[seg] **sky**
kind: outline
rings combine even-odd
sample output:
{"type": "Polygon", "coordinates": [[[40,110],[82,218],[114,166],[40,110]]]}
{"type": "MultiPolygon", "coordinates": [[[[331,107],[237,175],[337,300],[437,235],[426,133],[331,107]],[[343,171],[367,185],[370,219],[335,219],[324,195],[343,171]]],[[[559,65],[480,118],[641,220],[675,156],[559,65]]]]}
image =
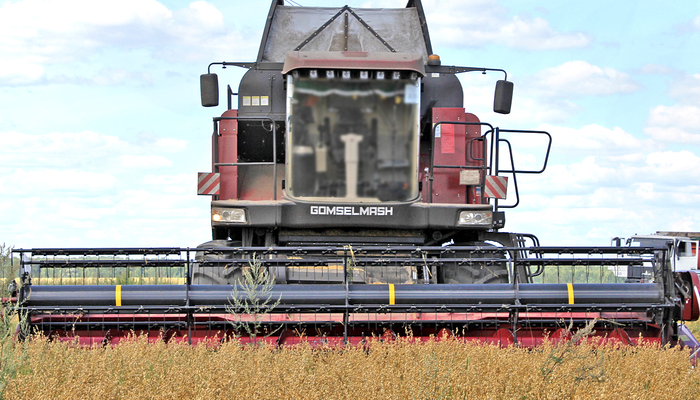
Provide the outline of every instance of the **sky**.
{"type": "MultiPolygon", "coordinates": [[[[0,243],[19,248],[46,247],[195,246],[210,239],[209,197],[196,195],[196,173],[211,171],[211,118],[225,111],[225,100],[216,108],[200,107],[199,78],[213,61],[254,61],[270,2],[232,1],[168,1],[20,0],[0,4],[0,243]]],[[[574,2],[513,0],[423,0],[433,48],[444,64],[505,69],[515,85],[512,113],[504,116],[491,111],[494,83],[502,74],[462,74],[466,110],[503,129],[548,131],[554,139],[545,173],[518,176],[519,206],[506,210],[506,231],[533,233],[546,245],[609,245],[611,237],[653,233],[658,230],[700,231],[700,55],[700,2],[679,0],[670,7],[659,1],[598,1],[574,2]]],[[[510,136],[517,169],[540,169],[547,145],[539,136],[516,134],[510,136]]],[[[325,1],[295,0],[304,6],[405,7],[406,0],[325,1]]],[[[230,68],[218,72],[220,83],[236,89],[243,69],[230,68]]],[[[511,179],[508,199],[500,204],[512,204],[515,194],[511,179]]]]}

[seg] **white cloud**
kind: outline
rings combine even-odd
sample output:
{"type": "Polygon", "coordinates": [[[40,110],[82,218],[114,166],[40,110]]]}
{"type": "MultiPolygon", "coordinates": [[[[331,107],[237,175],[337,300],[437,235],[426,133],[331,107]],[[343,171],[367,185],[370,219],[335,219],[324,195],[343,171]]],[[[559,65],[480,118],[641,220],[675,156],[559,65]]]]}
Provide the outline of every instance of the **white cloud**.
{"type": "Polygon", "coordinates": [[[570,116],[581,110],[581,107],[564,98],[549,98],[533,97],[533,91],[529,90],[523,85],[515,84],[512,111],[507,115],[497,114],[492,111],[495,82],[495,75],[469,74],[462,74],[458,76],[462,83],[464,95],[464,107],[467,111],[480,117],[489,118],[484,121],[497,126],[506,127],[521,127],[525,126],[532,127],[544,122],[552,123],[564,121],[570,116]]]}
{"type": "MultiPolygon", "coordinates": [[[[507,216],[507,226],[508,230],[531,232],[536,233],[543,245],[608,245],[613,237],[628,237],[635,234],[649,234],[658,230],[679,231],[697,231],[699,215],[688,215],[688,211],[693,212],[691,208],[676,209],[639,207],[634,201],[629,201],[625,207],[584,207],[576,208],[556,207],[526,211],[518,209],[510,212],[507,216]]],[[[633,196],[626,192],[628,198],[633,196]]]]}
{"type": "Polygon", "coordinates": [[[91,131],[86,131],[75,133],[62,133],[56,132],[40,135],[33,135],[16,132],[0,132],[0,143],[4,144],[0,152],[0,166],[19,167],[44,167],[79,168],[91,169],[97,160],[104,167],[115,154],[138,150],[118,137],[99,134],[91,131]]]}
{"type": "Polygon", "coordinates": [[[676,105],[672,106],[658,106],[651,109],[648,117],[646,123],[645,133],[654,139],[663,142],[670,142],[700,144],[700,107],[684,105],[676,105]]]}
{"type": "Polygon", "coordinates": [[[136,168],[140,169],[147,168],[145,169],[167,167],[172,165],[172,162],[168,159],[162,156],[154,155],[120,155],[119,158],[121,165],[126,168],[136,168]]]}
{"type": "Polygon", "coordinates": [[[58,33],[87,29],[91,26],[119,26],[137,21],[154,23],[166,21],[172,14],[167,8],[156,1],[150,0],[126,0],[116,3],[105,1],[79,0],[22,0],[24,1],[5,2],[0,9],[0,20],[6,31],[17,30],[17,32],[6,40],[19,37],[36,37],[42,29],[58,33]]]}
{"type": "Polygon", "coordinates": [[[572,153],[583,154],[590,154],[594,152],[598,155],[609,156],[618,156],[623,155],[629,157],[629,151],[652,151],[656,145],[649,140],[640,140],[630,133],[625,131],[621,128],[617,127],[611,129],[595,124],[587,125],[579,129],[543,124],[537,128],[549,132],[553,138],[553,154],[571,155],[572,153]]]}
{"type": "Polygon", "coordinates": [[[588,45],[591,41],[589,37],[582,33],[571,33],[565,34],[554,31],[549,25],[547,21],[541,18],[535,18],[531,20],[524,20],[516,16],[512,19],[510,23],[500,28],[499,37],[510,47],[531,50],[553,50],[584,47],[588,45]]]}
{"type": "Polygon", "coordinates": [[[140,82],[144,84],[149,84],[153,82],[149,73],[129,71],[122,69],[108,69],[100,71],[100,73],[94,76],[90,81],[92,83],[103,86],[113,86],[122,84],[127,82],[134,81],[140,82]]]}
{"type": "Polygon", "coordinates": [[[223,16],[217,8],[204,1],[197,1],[190,4],[188,8],[175,11],[173,17],[163,29],[169,42],[175,45],[161,47],[154,52],[160,58],[172,61],[209,61],[213,58],[224,59],[230,59],[233,54],[237,54],[243,58],[253,58],[259,44],[255,40],[251,40],[251,32],[246,32],[245,36],[239,32],[226,30],[223,16]]]}
{"type": "Polygon", "coordinates": [[[177,153],[186,147],[186,141],[170,138],[149,137],[150,146],[143,146],[131,143],[116,137],[90,132],[33,135],[16,132],[0,133],[0,164],[0,237],[13,245],[30,247],[35,246],[194,246],[207,240],[211,234],[208,225],[208,203],[210,199],[196,196],[196,177],[195,173],[175,175],[156,175],[143,173],[152,168],[172,167],[173,161],[158,152],[177,153]]]}
{"type": "Polygon", "coordinates": [[[626,207],[655,208],[661,205],[665,207],[673,204],[684,205],[690,204],[691,199],[700,200],[700,185],[694,183],[700,180],[700,158],[688,150],[653,152],[647,154],[631,154],[631,157],[610,157],[604,154],[586,157],[577,162],[559,163],[551,163],[543,175],[518,177],[521,194],[525,196],[531,195],[544,196],[537,198],[524,207],[543,207],[554,206],[575,208],[596,205],[611,207],[626,207]]]}
{"type": "Polygon", "coordinates": [[[524,231],[536,233],[544,244],[606,244],[613,236],[627,236],[637,233],[649,233],[659,230],[697,230],[700,212],[696,207],[700,200],[700,158],[688,150],[642,153],[631,153],[611,157],[604,154],[586,157],[582,161],[565,164],[552,164],[543,175],[519,176],[519,183],[521,200],[518,209],[507,211],[507,229],[513,231],[524,231]]]}
{"type": "Polygon", "coordinates": [[[669,92],[669,96],[683,104],[694,105],[700,108],[700,74],[694,74],[685,76],[675,81],[671,86],[669,92]]]}
{"type": "Polygon", "coordinates": [[[679,103],[671,106],[660,105],[653,108],[649,111],[644,132],[652,138],[661,142],[700,144],[700,74],[678,76],[671,84],[668,95],[679,103]]]}
{"type": "Polygon", "coordinates": [[[473,47],[491,44],[498,44],[513,48],[532,50],[552,50],[584,47],[590,44],[592,38],[581,32],[570,32],[564,33],[554,30],[544,18],[527,18],[520,16],[509,17],[506,10],[494,0],[482,0],[465,3],[457,0],[426,0],[423,5],[427,13],[426,17],[431,28],[431,38],[434,44],[440,42],[457,47],[473,47]]]}
{"type": "Polygon", "coordinates": [[[86,202],[84,198],[74,198],[69,202],[67,201],[57,204],[58,211],[55,215],[59,218],[65,219],[67,221],[90,221],[89,225],[85,226],[85,228],[95,228],[95,225],[93,221],[97,221],[102,218],[115,215],[116,211],[113,207],[114,204],[110,201],[108,205],[102,205],[91,202],[86,202]]]}
{"type": "MultiPolygon", "coordinates": [[[[696,177],[700,175],[700,157],[691,152],[686,150],[676,152],[674,151],[657,152],[649,154],[646,160],[647,164],[658,171],[661,175],[666,177],[665,183],[674,176],[681,174],[685,177],[696,177]]],[[[686,185],[692,182],[685,182],[686,185]]]]}
{"type": "Polygon", "coordinates": [[[42,196],[56,195],[61,193],[66,194],[81,193],[86,196],[92,196],[97,193],[103,193],[114,188],[117,181],[116,177],[110,174],[73,170],[42,169],[26,170],[19,168],[12,173],[3,175],[0,179],[0,190],[5,195],[17,195],[32,194],[42,196]]]}
{"type": "Polygon", "coordinates": [[[570,61],[556,67],[545,69],[536,74],[534,83],[530,85],[547,95],[567,97],[583,95],[607,95],[621,93],[630,93],[640,89],[640,85],[631,79],[628,74],[606,67],[599,67],[584,61],[570,61]]]}
{"type": "Polygon", "coordinates": [[[14,131],[0,133],[0,142],[3,146],[0,150],[0,167],[48,168],[77,169],[89,171],[115,171],[122,167],[152,168],[171,166],[172,162],[164,156],[156,153],[177,153],[185,150],[188,142],[181,139],[162,137],[150,137],[148,146],[142,146],[128,142],[118,137],[87,131],[75,133],[67,132],[55,132],[39,135],[26,134],[14,131]]]}
{"type": "MultiPolygon", "coordinates": [[[[0,9],[0,85],[12,86],[36,84],[46,81],[71,82],[77,78],[46,76],[49,65],[81,62],[108,49],[127,51],[145,48],[152,56],[170,61],[205,61],[228,58],[237,51],[251,56],[257,46],[226,28],[221,12],[208,2],[196,1],[185,8],[172,11],[157,1],[151,0],[128,0],[116,2],[81,0],[22,0],[15,2],[4,2],[0,9]]],[[[93,83],[104,85],[115,85],[129,79],[148,82],[151,78],[117,68],[92,79],[93,83]]]]}
{"type": "Polygon", "coordinates": [[[105,68],[90,77],[79,76],[63,74],[54,74],[44,77],[40,80],[34,81],[26,81],[25,85],[47,84],[51,83],[56,84],[74,84],[94,86],[116,86],[134,83],[141,86],[150,86],[153,82],[150,74],[146,72],[131,71],[119,68],[120,69],[105,68]]]}
{"type": "Polygon", "coordinates": [[[15,2],[5,2],[0,9],[0,48],[6,56],[32,54],[42,57],[45,61],[64,62],[69,59],[85,55],[86,52],[98,50],[101,46],[121,43],[125,45],[136,45],[136,40],[149,40],[141,35],[145,28],[161,26],[172,17],[171,12],[159,3],[152,0],[137,1],[130,0],[114,3],[103,1],[75,0],[59,1],[45,0],[24,0],[15,2]]]}
{"type": "Polygon", "coordinates": [[[654,64],[648,64],[644,66],[643,66],[641,70],[639,71],[643,74],[652,74],[667,75],[673,73],[674,71],[673,69],[667,66],[654,64]]]}
{"type": "Polygon", "coordinates": [[[180,174],[178,175],[147,175],[142,180],[142,184],[149,187],[158,187],[158,190],[168,194],[186,195],[194,193],[195,174],[180,174]]]}
{"type": "Polygon", "coordinates": [[[211,234],[208,224],[208,209],[206,200],[193,195],[177,195],[162,193],[152,187],[147,190],[135,190],[123,191],[107,196],[86,197],[83,192],[70,196],[31,196],[16,198],[12,201],[0,201],[0,210],[10,210],[11,214],[4,214],[0,222],[0,236],[10,244],[20,247],[78,247],[195,246],[209,239],[211,234]],[[21,200],[21,208],[16,204],[21,200]]]}
{"type": "Polygon", "coordinates": [[[152,145],[155,151],[169,152],[178,152],[186,150],[188,142],[185,140],[173,138],[157,138],[152,145]]]}
{"type": "MultiPolygon", "coordinates": [[[[402,0],[372,0],[362,3],[358,8],[382,8],[380,7],[389,8],[402,8],[406,6],[406,2],[402,0]]],[[[289,5],[289,2],[286,3],[289,5]]]]}
{"type": "Polygon", "coordinates": [[[20,59],[13,62],[6,62],[0,63],[0,85],[9,86],[20,86],[41,83],[45,78],[45,72],[44,67],[38,64],[20,59]]]}
{"type": "Polygon", "coordinates": [[[694,29],[700,31],[700,15],[697,15],[692,21],[692,25],[694,29]]]}

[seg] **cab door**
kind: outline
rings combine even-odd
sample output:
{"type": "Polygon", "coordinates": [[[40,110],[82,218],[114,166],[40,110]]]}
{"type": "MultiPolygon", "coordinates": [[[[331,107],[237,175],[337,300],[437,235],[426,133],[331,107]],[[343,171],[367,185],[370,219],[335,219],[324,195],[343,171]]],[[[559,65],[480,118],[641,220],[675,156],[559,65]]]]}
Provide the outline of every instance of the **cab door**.
{"type": "Polygon", "coordinates": [[[678,240],[676,244],[675,271],[681,271],[698,270],[698,248],[699,242],[691,240],[678,240]]]}

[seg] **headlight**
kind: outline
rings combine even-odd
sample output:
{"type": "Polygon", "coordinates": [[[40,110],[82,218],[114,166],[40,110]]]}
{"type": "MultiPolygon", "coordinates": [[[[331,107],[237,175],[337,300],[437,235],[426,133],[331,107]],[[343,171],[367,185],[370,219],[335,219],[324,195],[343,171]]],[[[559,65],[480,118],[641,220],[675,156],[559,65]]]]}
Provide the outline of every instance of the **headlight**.
{"type": "Polygon", "coordinates": [[[478,211],[461,211],[459,215],[458,225],[481,225],[488,226],[492,225],[492,212],[478,211]]]}
{"type": "Polygon", "coordinates": [[[212,209],[212,221],[217,222],[247,223],[245,211],[245,209],[239,209],[235,208],[233,209],[212,209]]]}

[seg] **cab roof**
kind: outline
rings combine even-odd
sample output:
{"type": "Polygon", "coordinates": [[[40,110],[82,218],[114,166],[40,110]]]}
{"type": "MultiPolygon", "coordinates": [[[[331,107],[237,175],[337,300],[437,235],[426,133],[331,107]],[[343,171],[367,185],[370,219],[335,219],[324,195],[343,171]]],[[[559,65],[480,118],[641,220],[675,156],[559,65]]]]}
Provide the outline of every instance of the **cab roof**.
{"type": "Polygon", "coordinates": [[[389,70],[413,71],[425,76],[424,60],[421,54],[413,53],[380,52],[376,53],[348,51],[331,51],[323,52],[291,51],[287,53],[283,68],[282,73],[286,74],[294,70],[303,68],[308,69],[318,69],[389,70]]]}

